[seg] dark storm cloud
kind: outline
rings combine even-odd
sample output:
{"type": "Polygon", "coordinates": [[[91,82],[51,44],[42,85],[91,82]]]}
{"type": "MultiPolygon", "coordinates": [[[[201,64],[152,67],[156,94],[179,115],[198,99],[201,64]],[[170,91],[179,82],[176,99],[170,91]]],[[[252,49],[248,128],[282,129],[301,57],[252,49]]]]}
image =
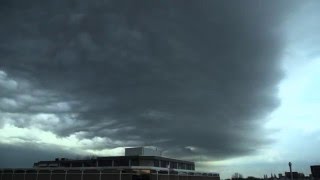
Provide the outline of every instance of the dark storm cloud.
{"type": "MultiPolygon", "coordinates": [[[[182,156],[201,154],[216,158],[222,158],[252,153],[268,141],[265,137],[266,133],[261,127],[266,116],[278,106],[279,102],[276,97],[278,83],[282,76],[279,65],[282,48],[282,38],[278,28],[289,9],[284,2],[272,1],[238,1],[234,2],[218,1],[90,1],[2,1],[1,11],[0,50],[1,68],[13,76],[29,79],[35,87],[55,92],[60,100],[76,101],[67,112],[76,114],[74,119],[84,125],[50,129],[64,136],[79,131],[85,131],[87,137],[100,136],[127,143],[122,146],[151,145],[165,149],[168,155],[178,154],[182,156]]],[[[56,113],[52,108],[49,112],[56,113]]]]}

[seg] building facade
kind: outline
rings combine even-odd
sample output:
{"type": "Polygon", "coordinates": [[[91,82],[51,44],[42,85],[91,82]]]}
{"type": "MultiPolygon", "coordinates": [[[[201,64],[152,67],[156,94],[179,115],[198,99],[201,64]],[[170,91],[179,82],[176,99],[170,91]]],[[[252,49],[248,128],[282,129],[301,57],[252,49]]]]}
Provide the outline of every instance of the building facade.
{"type": "Polygon", "coordinates": [[[194,162],[185,161],[174,159],[156,156],[116,156],[112,157],[99,157],[90,159],[82,160],[75,160],[63,158],[58,159],[58,158],[53,161],[40,161],[34,164],[34,168],[57,167],[65,167],[63,168],[72,167],[121,167],[144,166],[155,167],[166,168],[184,170],[195,170],[194,162]]]}
{"type": "Polygon", "coordinates": [[[57,158],[52,161],[41,161],[34,163],[33,168],[23,169],[12,169],[8,168],[4,169],[0,169],[1,180],[201,180],[220,180],[219,174],[214,172],[205,172],[195,171],[195,162],[186,161],[158,156],[145,156],[148,155],[158,155],[156,151],[152,153],[152,150],[144,148],[136,149],[126,150],[126,156],[100,157],[81,160],[75,160],[63,158],[57,158]]]}

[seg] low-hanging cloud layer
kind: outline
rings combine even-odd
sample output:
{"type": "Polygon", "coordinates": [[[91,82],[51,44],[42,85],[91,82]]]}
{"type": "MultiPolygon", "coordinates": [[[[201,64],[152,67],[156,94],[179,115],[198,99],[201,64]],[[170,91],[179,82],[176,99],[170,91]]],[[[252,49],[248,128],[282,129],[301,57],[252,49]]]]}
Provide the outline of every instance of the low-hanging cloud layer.
{"type": "MultiPolygon", "coordinates": [[[[94,1],[44,1],[36,0],[30,1],[9,0],[1,2],[0,31],[0,128],[12,127],[19,129],[38,129],[49,132],[62,139],[76,134],[76,140],[92,140],[87,147],[79,146],[94,151],[130,146],[155,146],[163,150],[166,155],[193,159],[199,155],[204,156],[206,160],[222,159],[255,153],[260,148],[272,142],[267,139],[269,133],[262,128],[267,115],[280,104],[276,96],[278,82],[283,77],[279,64],[284,45],[281,24],[293,6],[279,1],[239,1],[235,2],[219,1],[147,1],[116,0],[94,1]]],[[[11,140],[1,142],[0,147],[15,148],[12,144],[27,143],[36,145],[32,148],[41,147],[46,141],[19,136],[14,143],[10,143],[11,140]]]]}

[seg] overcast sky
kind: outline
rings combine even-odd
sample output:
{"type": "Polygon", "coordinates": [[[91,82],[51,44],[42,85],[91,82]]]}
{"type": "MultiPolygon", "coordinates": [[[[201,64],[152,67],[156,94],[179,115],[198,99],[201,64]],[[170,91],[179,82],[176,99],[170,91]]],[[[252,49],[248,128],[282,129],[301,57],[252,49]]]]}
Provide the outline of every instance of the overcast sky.
{"type": "Polygon", "coordinates": [[[97,1],[77,0],[64,1],[60,0],[1,0],[0,8],[0,167],[31,167],[34,161],[51,159],[58,157],[69,157],[123,155],[123,147],[145,146],[156,147],[162,150],[165,156],[196,161],[198,169],[220,172],[224,179],[237,172],[247,175],[261,176],[272,173],[282,173],[287,170],[287,163],[292,160],[294,170],[310,174],[310,165],[320,163],[317,149],[320,149],[320,24],[319,1],[313,1],[211,1],[207,0],[199,1],[101,0],[97,1]]]}

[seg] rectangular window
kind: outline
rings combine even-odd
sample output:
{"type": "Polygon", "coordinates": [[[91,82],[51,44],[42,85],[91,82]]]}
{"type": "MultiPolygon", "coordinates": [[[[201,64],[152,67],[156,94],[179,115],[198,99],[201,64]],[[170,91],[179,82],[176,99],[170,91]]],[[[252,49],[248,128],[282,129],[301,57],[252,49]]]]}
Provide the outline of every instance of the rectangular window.
{"type": "Polygon", "coordinates": [[[161,167],[168,168],[169,162],[167,161],[161,161],[161,167]]]}
{"type": "Polygon", "coordinates": [[[139,160],[137,159],[132,159],[131,162],[131,166],[139,166],[139,160]]]}
{"type": "Polygon", "coordinates": [[[72,167],[82,167],[82,162],[73,162],[72,165],[72,167]]]}
{"type": "Polygon", "coordinates": [[[71,167],[70,164],[71,163],[65,162],[64,162],[60,164],[62,168],[63,167],[71,167]]]}
{"type": "Polygon", "coordinates": [[[112,160],[99,160],[98,162],[98,166],[101,167],[105,167],[112,166],[112,160]]]}
{"type": "Polygon", "coordinates": [[[84,166],[85,167],[95,167],[96,166],[96,162],[94,161],[87,161],[83,162],[84,166]]]}
{"type": "Polygon", "coordinates": [[[171,168],[176,169],[177,169],[177,162],[171,162],[170,164],[171,168]]]}
{"type": "Polygon", "coordinates": [[[154,160],[154,167],[159,167],[159,160],[154,160]]]}
{"type": "Polygon", "coordinates": [[[129,160],[127,159],[116,159],[118,160],[114,160],[114,166],[129,166],[129,160]]]}

